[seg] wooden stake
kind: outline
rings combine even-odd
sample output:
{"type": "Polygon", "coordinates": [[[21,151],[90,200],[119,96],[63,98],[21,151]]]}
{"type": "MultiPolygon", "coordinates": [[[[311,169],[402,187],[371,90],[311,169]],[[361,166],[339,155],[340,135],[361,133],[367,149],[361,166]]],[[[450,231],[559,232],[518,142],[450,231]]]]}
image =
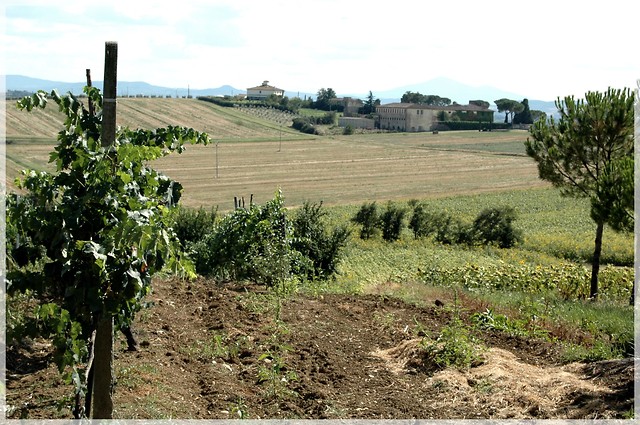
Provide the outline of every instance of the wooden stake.
{"type": "MultiPolygon", "coordinates": [[[[114,378],[113,367],[113,355],[114,323],[112,315],[103,313],[98,321],[94,346],[94,361],[93,398],[93,419],[111,419],[113,415],[113,402],[112,398],[114,378]]],[[[102,147],[108,147],[115,141],[116,123],[117,42],[105,42],[105,65],[103,95],[102,142],[102,147]]]]}

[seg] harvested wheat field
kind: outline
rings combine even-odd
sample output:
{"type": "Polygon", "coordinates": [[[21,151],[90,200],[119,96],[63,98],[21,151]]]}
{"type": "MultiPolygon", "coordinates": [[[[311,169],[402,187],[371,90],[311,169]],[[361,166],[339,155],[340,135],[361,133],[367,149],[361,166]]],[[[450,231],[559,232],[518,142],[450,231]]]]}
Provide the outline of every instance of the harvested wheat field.
{"type": "MultiPolygon", "coordinates": [[[[324,201],[326,205],[354,204],[372,200],[395,200],[538,187],[548,185],[538,179],[535,163],[523,153],[527,133],[522,131],[480,133],[476,132],[406,133],[373,133],[352,135],[310,136],[268,120],[246,114],[235,108],[224,108],[194,99],[118,99],[118,125],[150,129],[171,125],[180,125],[207,132],[215,143],[208,146],[191,146],[181,155],[175,154],[157,161],[156,167],[184,185],[183,205],[194,207],[217,207],[222,211],[233,209],[233,197],[249,199],[252,194],[258,203],[272,198],[276,190],[282,189],[288,207],[300,205],[305,201],[324,201]]],[[[29,113],[17,110],[10,103],[7,107],[7,181],[11,183],[22,168],[52,168],[46,165],[57,133],[62,127],[62,116],[54,106],[29,113]]]]}

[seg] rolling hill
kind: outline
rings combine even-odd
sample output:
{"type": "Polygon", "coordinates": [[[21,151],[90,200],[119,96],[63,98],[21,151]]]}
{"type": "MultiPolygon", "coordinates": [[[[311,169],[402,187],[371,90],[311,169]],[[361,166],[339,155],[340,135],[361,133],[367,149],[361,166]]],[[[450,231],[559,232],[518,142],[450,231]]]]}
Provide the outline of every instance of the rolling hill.
{"type": "MultiPolygon", "coordinates": [[[[375,98],[379,98],[384,103],[399,102],[403,94],[408,91],[419,92],[423,94],[434,94],[448,98],[461,104],[466,104],[470,100],[481,99],[491,103],[497,99],[506,98],[517,100],[522,100],[528,96],[509,92],[494,87],[484,86],[477,87],[464,84],[454,80],[443,77],[439,77],[431,80],[381,91],[372,91],[375,98]]],[[[118,81],[118,96],[134,96],[138,95],[149,96],[171,97],[194,96],[216,96],[235,95],[245,93],[246,89],[239,89],[229,85],[225,85],[215,88],[200,89],[188,88],[171,88],[152,85],[145,82],[138,82],[118,81]]],[[[39,89],[49,91],[56,89],[60,92],[70,91],[76,94],[81,93],[85,83],[81,82],[72,83],[39,79],[18,75],[6,75],[6,89],[13,92],[33,92],[39,89]]],[[[541,110],[552,116],[556,111],[554,102],[537,100],[529,98],[529,104],[531,109],[541,110]]],[[[316,93],[305,93],[293,90],[286,90],[285,95],[289,97],[314,97],[316,93]]],[[[346,96],[363,99],[367,97],[368,93],[338,93],[339,97],[346,96]]],[[[505,115],[497,113],[496,120],[501,121],[505,115]]],[[[102,88],[102,81],[95,81],[94,86],[102,88]]]]}
{"type": "MultiPolygon", "coordinates": [[[[171,125],[178,125],[208,132],[217,140],[274,138],[283,133],[290,137],[301,137],[299,132],[286,127],[282,127],[271,121],[250,116],[234,108],[223,108],[213,104],[194,99],[156,98],[118,98],[117,125],[135,128],[154,129],[171,125]]],[[[18,110],[10,100],[6,109],[6,139],[30,137],[54,139],[62,127],[64,116],[54,107],[48,107],[43,110],[35,110],[29,113],[18,110]]]]}

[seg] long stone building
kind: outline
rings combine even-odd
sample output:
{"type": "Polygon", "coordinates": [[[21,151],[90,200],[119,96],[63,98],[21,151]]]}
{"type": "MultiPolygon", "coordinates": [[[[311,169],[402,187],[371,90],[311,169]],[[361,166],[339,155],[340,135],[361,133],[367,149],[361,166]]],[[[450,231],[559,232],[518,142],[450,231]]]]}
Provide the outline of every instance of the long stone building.
{"type": "Polygon", "coordinates": [[[391,103],[375,107],[378,117],[380,129],[384,129],[396,131],[417,132],[434,130],[441,121],[451,121],[455,119],[463,121],[468,121],[493,122],[493,115],[495,111],[472,104],[468,105],[434,106],[419,104],[405,103],[391,103]]]}

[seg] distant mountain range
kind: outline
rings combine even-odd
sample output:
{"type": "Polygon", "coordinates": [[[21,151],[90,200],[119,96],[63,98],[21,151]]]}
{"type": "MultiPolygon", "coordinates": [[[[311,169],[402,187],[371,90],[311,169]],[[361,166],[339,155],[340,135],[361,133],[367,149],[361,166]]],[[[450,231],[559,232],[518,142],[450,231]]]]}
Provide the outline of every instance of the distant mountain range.
{"type": "MultiPolygon", "coordinates": [[[[152,85],[145,82],[140,82],[118,81],[117,86],[118,96],[134,96],[138,95],[147,96],[166,96],[179,97],[191,95],[192,96],[215,96],[234,95],[247,92],[244,90],[237,89],[227,85],[216,88],[205,89],[175,88],[164,87],[152,85]]],[[[70,92],[76,94],[81,94],[87,82],[80,82],[74,83],[55,81],[40,79],[19,75],[6,75],[6,87],[7,91],[21,91],[34,92],[38,90],[50,91],[54,89],[62,93],[70,92]]],[[[92,84],[102,90],[103,86],[103,81],[92,81],[92,84]]]]}
{"type": "MultiPolygon", "coordinates": [[[[442,77],[427,81],[378,92],[372,90],[373,95],[383,103],[399,102],[403,94],[409,91],[425,94],[433,94],[450,99],[461,104],[467,104],[469,100],[486,100],[495,108],[494,101],[503,98],[523,100],[526,96],[504,91],[493,87],[485,86],[478,87],[466,85],[457,81],[442,77]]],[[[187,87],[173,88],[157,86],[142,82],[118,81],[118,96],[169,96],[173,97],[194,96],[231,96],[246,93],[246,89],[238,89],[226,84],[217,88],[195,89],[187,87]]],[[[75,94],[82,93],[85,82],[72,83],[40,79],[19,75],[6,75],[6,88],[8,92],[34,92],[38,90],[50,91],[55,89],[62,93],[71,92],[75,94]]],[[[556,114],[556,110],[554,102],[529,99],[530,109],[545,111],[548,115],[556,114]]],[[[286,91],[285,95],[289,97],[315,97],[316,93],[306,93],[294,91],[286,91]]],[[[344,94],[338,93],[339,97],[346,96],[363,99],[367,97],[368,93],[358,93],[344,94]]],[[[94,86],[102,89],[103,81],[93,81],[94,86]]],[[[497,112],[495,118],[500,118],[497,112]]]]}

